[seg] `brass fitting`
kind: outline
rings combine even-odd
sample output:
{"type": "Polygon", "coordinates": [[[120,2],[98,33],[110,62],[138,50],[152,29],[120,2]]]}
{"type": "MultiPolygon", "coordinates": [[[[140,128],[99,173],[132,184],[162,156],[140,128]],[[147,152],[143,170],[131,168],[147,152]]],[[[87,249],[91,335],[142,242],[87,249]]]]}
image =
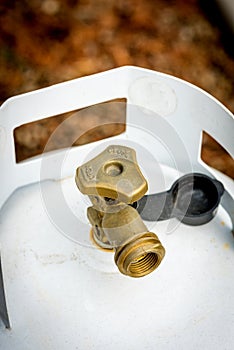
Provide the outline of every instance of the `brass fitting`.
{"type": "Polygon", "coordinates": [[[157,268],[165,255],[165,251],[163,247],[155,233],[149,232],[137,211],[134,208],[134,203],[144,195],[148,188],[146,180],[142,174],[137,163],[135,151],[128,147],[115,145],[108,147],[96,157],[79,167],[76,172],[76,183],[80,191],[84,194],[88,195],[93,205],[87,209],[87,215],[92,227],[93,238],[95,242],[99,247],[115,251],[115,262],[121,273],[133,277],[141,277],[147,275],[157,268]]]}

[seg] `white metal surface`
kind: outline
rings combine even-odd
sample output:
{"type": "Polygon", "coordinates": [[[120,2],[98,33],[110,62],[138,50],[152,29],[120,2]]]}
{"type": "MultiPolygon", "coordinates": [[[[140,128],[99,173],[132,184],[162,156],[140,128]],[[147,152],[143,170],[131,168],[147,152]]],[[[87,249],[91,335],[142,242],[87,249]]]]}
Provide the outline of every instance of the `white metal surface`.
{"type": "Polygon", "coordinates": [[[8,350],[55,349],[156,349],[211,349],[215,348],[233,349],[234,311],[234,288],[233,277],[234,255],[234,240],[231,233],[232,223],[226,211],[220,206],[216,218],[204,226],[191,227],[172,221],[148,224],[158,235],[166,249],[166,256],[162,264],[153,274],[138,280],[119,275],[113,262],[113,256],[93,248],[89,240],[89,228],[85,215],[87,204],[75,186],[73,177],[76,167],[110,144],[119,143],[136,149],[139,163],[149,182],[151,193],[167,188],[182,173],[197,171],[215,175],[225,186],[228,193],[224,204],[230,213],[234,191],[233,182],[223,175],[208,168],[200,159],[201,130],[208,131],[233,157],[234,153],[233,135],[234,127],[232,114],[215,99],[200,89],[171,76],[135,67],[123,67],[114,70],[60,84],[9,99],[0,109],[0,181],[2,185],[0,195],[0,248],[7,303],[12,329],[7,331],[0,322],[0,349],[8,350]],[[124,96],[128,103],[126,132],[120,136],[83,146],[49,154],[16,164],[14,147],[13,130],[22,124],[124,96]],[[47,179],[57,181],[41,181],[47,179]]]}

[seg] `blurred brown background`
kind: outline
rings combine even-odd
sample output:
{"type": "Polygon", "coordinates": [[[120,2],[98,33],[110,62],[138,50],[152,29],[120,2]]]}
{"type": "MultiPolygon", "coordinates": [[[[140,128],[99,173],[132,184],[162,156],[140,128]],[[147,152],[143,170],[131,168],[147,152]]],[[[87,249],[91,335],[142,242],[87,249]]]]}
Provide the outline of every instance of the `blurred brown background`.
{"type": "MultiPolygon", "coordinates": [[[[218,6],[204,6],[204,1],[192,0],[88,0],[36,0],[6,1],[2,0],[0,6],[0,103],[4,102],[8,97],[56,83],[128,64],[135,65],[171,74],[188,81],[202,88],[217,98],[234,113],[234,74],[233,37],[220,13],[218,6]]],[[[20,128],[15,132],[17,157],[19,161],[25,158],[42,152],[48,138],[65,116],[20,128]]],[[[206,162],[234,178],[234,168],[233,161],[221,147],[207,135],[204,135],[202,157],[206,162]]],[[[114,127],[104,131],[97,126],[92,133],[92,140],[101,138],[120,131],[114,127]]],[[[61,146],[67,136],[61,134],[61,146]]],[[[89,142],[89,135],[80,143],[89,142]]],[[[96,116],[96,126],[99,120],[96,116]]],[[[110,120],[114,124],[116,119],[110,120]]]]}

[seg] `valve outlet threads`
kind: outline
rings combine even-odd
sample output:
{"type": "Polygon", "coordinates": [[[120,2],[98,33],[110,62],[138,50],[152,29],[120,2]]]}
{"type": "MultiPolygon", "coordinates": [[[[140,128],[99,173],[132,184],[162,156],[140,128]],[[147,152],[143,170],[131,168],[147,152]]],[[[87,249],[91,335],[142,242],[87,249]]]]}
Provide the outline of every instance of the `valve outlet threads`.
{"type": "Polygon", "coordinates": [[[122,273],[131,277],[141,277],[146,275],[154,271],[158,267],[162,260],[165,254],[165,250],[163,247],[156,234],[149,232],[144,233],[133,236],[135,237],[124,244],[124,245],[116,249],[115,257],[115,261],[121,273],[122,273]]]}

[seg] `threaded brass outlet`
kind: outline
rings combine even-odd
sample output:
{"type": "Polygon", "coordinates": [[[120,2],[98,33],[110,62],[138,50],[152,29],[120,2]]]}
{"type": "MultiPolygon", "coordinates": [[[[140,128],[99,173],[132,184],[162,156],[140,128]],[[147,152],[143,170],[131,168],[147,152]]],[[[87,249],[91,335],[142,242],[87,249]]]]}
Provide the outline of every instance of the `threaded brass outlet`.
{"type": "Polygon", "coordinates": [[[133,277],[141,277],[146,275],[154,271],[158,267],[162,260],[165,254],[165,250],[155,233],[148,232],[146,233],[136,235],[122,246],[116,249],[115,257],[115,261],[121,273],[133,277]]]}

